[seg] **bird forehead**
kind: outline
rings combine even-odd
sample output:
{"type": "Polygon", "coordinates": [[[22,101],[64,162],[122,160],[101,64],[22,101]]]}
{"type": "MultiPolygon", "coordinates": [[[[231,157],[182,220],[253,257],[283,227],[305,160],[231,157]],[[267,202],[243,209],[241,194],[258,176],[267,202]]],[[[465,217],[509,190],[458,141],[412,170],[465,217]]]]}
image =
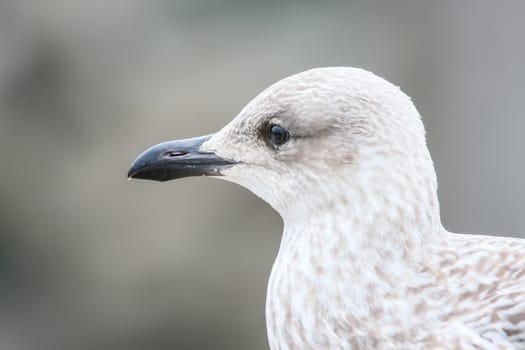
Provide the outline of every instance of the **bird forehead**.
{"type": "Polygon", "coordinates": [[[259,124],[263,121],[269,121],[272,119],[279,121],[290,123],[306,123],[318,121],[324,116],[332,116],[345,114],[348,110],[350,100],[343,98],[348,95],[344,87],[336,87],[307,84],[295,84],[292,82],[279,82],[264,91],[250,102],[241,112],[237,119],[238,125],[245,127],[252,127],[259,124]]]}
{"type": "Polygon", "coordinates": [[[278,114],[284,110],[295,116],[315,118],[324,115],[345,114],[354,107],[360,108],[367,107],[374,108],[374,101],[381,100],[383,95],[391,96],[394,86],[383,79],[365,70],[347,67],[329,67],[309,70],[283,79],[270,86],[252,100],[241,114],[249,118],[264,115],[278,114]]]}

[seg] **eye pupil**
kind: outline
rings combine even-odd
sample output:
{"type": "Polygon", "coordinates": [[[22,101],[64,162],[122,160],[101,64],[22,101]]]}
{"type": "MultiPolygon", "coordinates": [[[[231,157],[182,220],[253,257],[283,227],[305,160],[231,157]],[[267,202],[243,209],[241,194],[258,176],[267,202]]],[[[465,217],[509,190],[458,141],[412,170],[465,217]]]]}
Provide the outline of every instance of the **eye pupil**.
{"type": "Polygon", "coordinates": [[[274,124],[270,126],[269,131],[269,141],[274,145],[278,146],[282,145],[288,141],[289,137],[289,132],[285,129],[278,125],[274,124]]]}

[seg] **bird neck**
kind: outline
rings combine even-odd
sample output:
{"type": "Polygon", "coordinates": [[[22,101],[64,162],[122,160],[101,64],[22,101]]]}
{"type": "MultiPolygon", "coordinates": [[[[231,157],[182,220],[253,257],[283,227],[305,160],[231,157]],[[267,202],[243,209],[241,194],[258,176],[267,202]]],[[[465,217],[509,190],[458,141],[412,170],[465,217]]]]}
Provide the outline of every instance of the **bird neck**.
{"type": "Polygon", "coordinates": [[[395,180],[374,178],[362,179],[354,178],[344,181],[335,179],[325,180],[316,192],[304,195],[302,201],[293,201],[294,205],[283,213],[284,231],[281,248],[284,249],[309,242],[326,248],[331,242],[337,246],[344,247],[353,260],[365,250],[374,250],[381,255],[391,255],[396,260],[402,255],[410,257],[415,255],[424,242],[440,236],[444,231],[441,224],[437,194],[437,185],[433,177],[426,179],[418,179],[415,171],[411,182],[399,182],[395,180]]]}
{"type": "MultiPolygon", "coordinates": [[[[439,244],[444,232],[440,220],[435,175],[431,161],[424,163],[428,168],[413,167],[408,163],[403,167],[390,166],[391,172],[374,171],[374,165],[361,162],[360,167],[344,173],[339,178],[329,173],[326,178],[317,177],[318,184],[301,193],[301,200],[289,201],[282,206],[280,211],[284,224],[284,231],[278,256],[273,267],[268,287],[267,308],[268,329],[273,348],[280,348],[278,344],[289,343],[298,337],[304,336],[307,343],[316,344],[316,334],[331,333],[334,329],[346,329],[356,337],[363,332],[367,333],[367,322],[375,312],[379,312],[382,302],[386,297],[399,301],[393,304],[390,314],[402,314],[407,288],[422,282],[421,268],[425,263],[427,248],[439,244]],[[319,330],[318,324],[324,325],[325,330],[319,330]],[[352,325],[360,325],[360,329],[352,329],[352,325]]],[[[347,341],[348,334],[344,332],[345,336],[341,341],[347,341]]],[[[384,167],[388,160],[384,160],[380,165],[384,167]]],[[[412,325],[403,325],[405,330],[412,325]]],[[[294,348],[309,348],[299,345],[294,348]]]]}
{"type": "Polygon", "coordinates": [[[323,254],[328,259],[349,260],[356,269],[352,274],[360,274],[364,271],[363,266],[376,264],[409,265],[424,257],[424,250],[427,243],[439,239],[444,231],[439,219],[432,208],[416,208],[407,204],[401,207],[387,206],[382,210],[377,209],[377,204],[363,201],[354,204],[343,200],[344,205],[329,204],[325,210],[317,209],[299,217],[284,219],[284,230],[280,249],[282,253],[302,254],[300,252],[309,252],[313,258],[312,262],[323,262],[323,254]]]}
{"type": "MultiPolygon", "coordinates": [[[[408,286],[400,281],[407,281],[410,285],[419,279],[418,270],[425,257],[423,239],[428,242],[440,236],[439,231],[429,232],[434,229],[431,224],[424,221],[408,224],[402,220],[393,221],[386,215],[365,215],[355,206],[348,204],[340,207],[334,206],[324,212],[312,212],[298,220],[286,218],[281,245],[269,280],[266,309],[268,333],[272,349],[281,349],[285,343],[290,348],[317,348],[329,345],[318,342],[319,334],[331,334],[338,329],[345,329],[344,336],[339,340],[342,344],[372,331],[367,329],[369,319],[381,310],[382,302],[386,297],[397,300],[403,300],[408,286]],[[353,329],[354,325],[362,328],[353,329]]],[[[391,314],[400,314],[404,312],[404,303],[393,303],[391,314]]],[[[351,348],[353,343],[348,343],[347,348],[351,348]]],[[[402,325],[407,329],[412,325],[402,325]]]]}

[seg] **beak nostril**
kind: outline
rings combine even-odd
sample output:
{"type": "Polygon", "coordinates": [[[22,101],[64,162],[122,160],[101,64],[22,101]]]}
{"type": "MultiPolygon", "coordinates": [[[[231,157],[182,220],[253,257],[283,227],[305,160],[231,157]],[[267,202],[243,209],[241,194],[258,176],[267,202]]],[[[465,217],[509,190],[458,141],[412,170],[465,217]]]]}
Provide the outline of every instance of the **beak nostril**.
{"type": "Polygon", "coordinates": [[[185,155],[189,152],[181,151],[170,151],[165,153],[165,155],[169,157],[176,157],[185,155]]]}

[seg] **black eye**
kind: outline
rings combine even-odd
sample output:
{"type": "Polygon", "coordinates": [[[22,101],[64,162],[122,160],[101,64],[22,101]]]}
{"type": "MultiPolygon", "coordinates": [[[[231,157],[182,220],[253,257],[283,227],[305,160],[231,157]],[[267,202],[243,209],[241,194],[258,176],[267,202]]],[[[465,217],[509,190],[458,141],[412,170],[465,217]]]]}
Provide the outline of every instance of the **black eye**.
{"type": "Polygon", "coordinates": [[[269,126],[268,130],[268,134],[267,136],[270,143],[275,146],[280,146],[284,144],[289,140],[290,136],[289,132],[287,130],[280,126],[276,124],[273,124],[269,126]]]}

